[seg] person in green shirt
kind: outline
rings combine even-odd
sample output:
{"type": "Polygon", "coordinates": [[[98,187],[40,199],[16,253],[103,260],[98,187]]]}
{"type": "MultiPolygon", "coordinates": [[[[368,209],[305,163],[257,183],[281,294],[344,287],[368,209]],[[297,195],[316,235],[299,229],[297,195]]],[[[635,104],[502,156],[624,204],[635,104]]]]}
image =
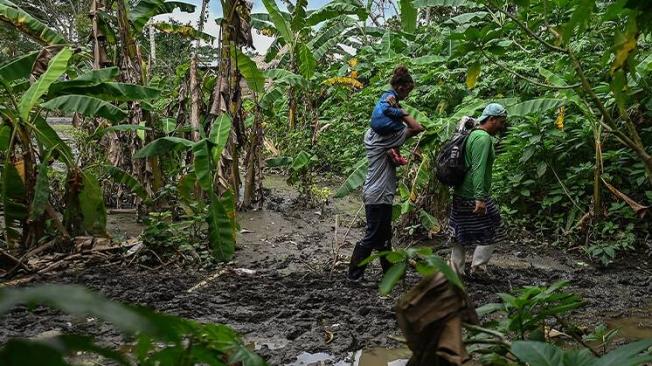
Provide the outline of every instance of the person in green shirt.
{"type": "Polygon", "coordinates": [[[465,164],[467,171],[463,183],[455,188],[449,223],[449,231],[452,241],[451,265],[460,275],[465,273],[465,247],[476,245],[471,266],[472,272],[479,267],[487,264],[497,243],[503,239],[502,221],[498,207],[491,197],[492,170],[495,157],[493,137],[505,131],[507,120],[507,111],[503,106],[497,103],[487,105],[478,121],[479,125],[468,135],[465,147],[465,164]]]}

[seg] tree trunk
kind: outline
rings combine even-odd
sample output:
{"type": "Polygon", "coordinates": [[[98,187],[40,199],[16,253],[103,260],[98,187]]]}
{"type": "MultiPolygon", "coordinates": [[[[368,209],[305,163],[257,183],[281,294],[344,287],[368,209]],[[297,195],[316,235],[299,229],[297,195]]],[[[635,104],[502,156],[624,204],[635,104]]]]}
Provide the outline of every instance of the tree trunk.
{"type": "MultiPolygon", "coordinates": [[[[142,159],[133,159],[133,155],[143,146],[142,140],[133,132],[122,132],[112,135],[108,158],[111,163],[135,176],[138,181],[151,193],[153,189],[149,176],[152,172],[152,164],[148,164],[142,159]]],[[[147,81],[142,69],[142,58],[136,41],[131,33],[131,26],[127,15],[126,0],[116,0],[120,41],[120,58],[119,66],[121,71],[120,78],[123,82],[145,85],[147,81]]],[[[139,125],[143,119],[143,112],[139,102],[129,102],[129,124],[139,125]]],[[[123,200],[129,205],[135,205],[139,207],[139,213],[143,213],[140,200],[136,198],[129,197],[120,185],[115,196],[117,208],[123,200]]],[[[152,128],[149,118],[144,120],[146,126],[152,128]]],[[[146,139],[149,134],[145,133],[146,139]]],[[[153,165],[158,168],[158,164],[153,165]]]]}
{"type": "Polygon", "coordinates": [[[593,212],[595,217],[599,219],[603,216],[602,202],[601,185],[601,179],[603,167],[602,151],[601,138],[601,126],[596,126],[597,131],[594,131],[595,147],[595,166],[594,171],[593,194],[593,212]]]}
{"type": "Polygon", "coordinates": [[[258,208],[262,207],[263,200],[262,185],[262,156],[260,147],[263,143],[262,114],[259,106],[255,107],[254,123],[251,130],[247,152],[244,160],[244,164],[246,168],[246,174],[244,188],[243,202],[242,206],[249,209],[255,201],[258,205],[258,208]]]}
{"type": "Polygon", "coordinates": [[[151,20],[148,28],[150,48],[150,53],[149,57],[148,68],[150,75],[153,73],[152,69],[155,65],[157,56],[156,55],[156,36],[153,24],[151,20]]]}
{"type": "Polygon", "coordinates": [[[98,23],[98,13],[105,10],[105,5],[103,0],[92,0],[90,15],[92,26],[93,47],[94,61],[94,69],[98,69],[104,67],[110,63],[107,56],[106,49],[106,38],[100,29],[98,23]]]}
{"type": "Polygon", "coordinates": [[[198,79],[197,62],[197,58],[196,54],[191,55],[190,70],[190,82],[191,104],[190,123],[192,131],[191,132],[191,140],[197,142],[200,138],[200,129],[202,128],[200,122],[200,112],[201,92],[198,79]]]}

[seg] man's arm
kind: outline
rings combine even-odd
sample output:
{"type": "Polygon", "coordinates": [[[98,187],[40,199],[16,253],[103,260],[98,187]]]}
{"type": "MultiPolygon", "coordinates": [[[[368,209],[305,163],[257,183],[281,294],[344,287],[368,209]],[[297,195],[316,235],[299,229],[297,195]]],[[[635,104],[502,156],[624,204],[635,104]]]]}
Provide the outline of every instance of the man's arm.
{"type": "Polygon", "coordinates": [[[408,125],[407,137],[412,137],[424,131],[424,127],[419,123],[417,122],[415,118],[410,115],[407,115],[403,117],[403,121],[408,125]]]}

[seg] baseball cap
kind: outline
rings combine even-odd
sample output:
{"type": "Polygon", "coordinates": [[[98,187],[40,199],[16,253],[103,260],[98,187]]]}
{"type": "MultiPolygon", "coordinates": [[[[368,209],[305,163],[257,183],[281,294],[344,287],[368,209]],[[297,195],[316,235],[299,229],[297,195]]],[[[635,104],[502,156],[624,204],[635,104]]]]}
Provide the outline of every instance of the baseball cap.
{"type": "Polygon", "coordinates": [[[479,123],[483,123],[486,119],[492,116],[507,116],[507,112],[505,108],[501,104],[495,103],[491,103],[486,106],[478,120],[479,123]]]}

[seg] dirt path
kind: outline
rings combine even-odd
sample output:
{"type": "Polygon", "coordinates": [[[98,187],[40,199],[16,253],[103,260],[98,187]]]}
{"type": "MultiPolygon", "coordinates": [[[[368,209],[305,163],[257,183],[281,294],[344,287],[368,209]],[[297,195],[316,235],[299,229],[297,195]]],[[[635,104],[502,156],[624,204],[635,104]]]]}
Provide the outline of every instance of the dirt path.
{"type": "MultiPolygon", "coordinates": [[[[173,267],[154,272],[137,271],[131,267],[99,267],[63,273],[47,281],[84,284],[114,299],[150,306],[156,309],[203,321],[225,323],[239,331],[271,365],[304,365],[322,361],[328,364],[346,365],[356,363],[360,365],[383,365],[392,360],[404,358],[408,355],[392,337],[400,334],[391,308],[405,287],[400,286],[387,298],[379,297],[377,289],[352,286],[344,280],[345,263],[354,243],[362,234],[361,227],[354,227],[341,249],[340,257],[334,258],[335,216],[339,243],[361,204],[353,198],[333,203],[323,213],[295,208],[293,204],[295,193],[280,177],[269,177],[264,183],[273,192],[263,211],[242,213],[239,217],[242,230],[234,263],[205,272],[173,267]],[[204,286],[188,291],[202,281],[209,279],[204,286]],[[244,268],[256,272],[242,271],[237,268],[244,268]]],[[[633,257],[607,271],[597,270],[573,254],[556,252],[530,242],[507,243],[499,249],[491,266],[493,279],[468,283],[469,293],[477,304],[497,301],[496,292],[505,292],[527,285],[541,285],[564,279],[572,281],[572,288],[586,300],[587,306],[574,315],[579,322],[590,326],[608,320],[611,325],[624,327],[628,338],[652,337],[651,317],[652,279],[649,259],[633,257]]],[[[25,309],[19,309],[0,321],[0,342],[14,336],[32,336],[54,330],[91,333],[106,343],[117,345],[121,339],[109,325],[85,318],[80,319],[44,309],[29,312],[25,309]]],[[[380,268],[374,263],[367,275],[371,278],[380,278],[380,268]]],[[[406,283],[414,283],[418,278],[411,273],[406,283]]],[[[391,365],[403,364],[399,360],[391,365]]]]}

